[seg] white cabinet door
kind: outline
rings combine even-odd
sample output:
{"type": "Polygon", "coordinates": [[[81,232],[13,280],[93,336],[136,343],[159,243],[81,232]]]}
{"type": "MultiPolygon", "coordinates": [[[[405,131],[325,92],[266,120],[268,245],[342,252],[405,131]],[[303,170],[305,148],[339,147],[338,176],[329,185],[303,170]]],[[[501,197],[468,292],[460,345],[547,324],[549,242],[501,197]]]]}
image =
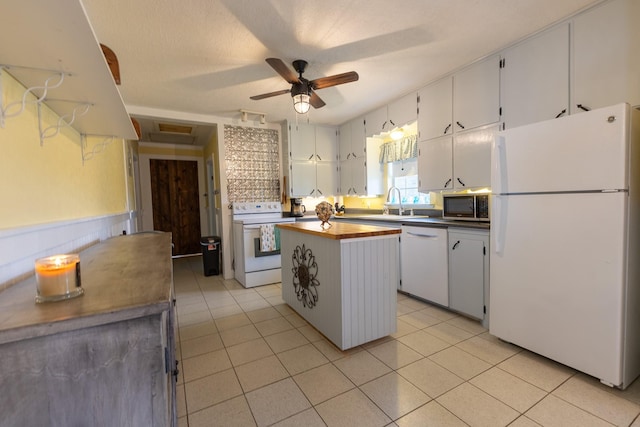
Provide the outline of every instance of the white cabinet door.
{"type": "Polygon", "coordinates": [[[341,162],[350,159],[352,155],[352,144],[351,121],[340,126],[339,131],[339,139],[338,137],[339,145],[339,159],[341,162]]]}
{"type": "Polygon", "coordinates": [[[453,162],[452,153],[452,136],[446,136],[428,141],[420,141],[418,144],[418,163],[419,191],[424,192],[444,190],[449,190],[453,189],[452,167],[453,162]]]}
{"type": "Polygon", "coordinates": [[[499,87],[500,81],[499,66],[500,58],[496,55],[472,65],[454,75],[453,103],[454,115],[454,127],[456,131],[467,130],[499,121],[499,87]]]}
{"type": "Polygon", "coordinates": [[[337,128],[333,127],[319,126],[315,126],[315,152],[317,161],[338,161],[337,133],[337,128]]]}
{"type": "Polygon", "coordinates": [[[351,159],[349,160],[344,160],[340,161],[340,166],[339,175],[340,179],[339,194],[344,195],[352,195],[353,187],[353,163],[351,159]]]}
{"type": "Polygon", "coordinates": [[[316,162],[316,188],[314,193],[312,194],[314,197],[331,196],[338,194],[339,181],[338,168],[337,162],[316,162]]]}
{"type": "Polygon", "coordinates": [[[367,195],[367,176],[366,157],[358,157],[350,160],[351,166],[351,171],[352,195],[362,196],[363,195],[367,195]]]}
{"type": "Polygon", "coordinates": [[[391,130],[396,127],[401,127],[417,120],[417,93],[411,93],[393,102],[388,105],[388,119],[391,126],[386,130],[391,130]]]}
{"type": "Polygon", "coordinates": [[[454,172],[453,181],[454,189],[463,189],[489,187],[491,186],[491,145],[498,130],[498,125],[493,125],[466,132],[454,134],[453,151],[453,168],[454,172]]]}
{"type": "Polygon", "coordinates": [[[295,161],[291,162],[290,187],[290,195],[293,197],[307,197],[315,195],[316,189],[316,162],[312,161],[295,161]]]}
{"type": "Polygon", "coordinates": [[[504,52],[500,80],[500,92],[503,128],[508,129],[561,116],[568,114],[569,90],[569,24],[563,24],[545,32],[509,49],[504,52]]]}
{"type": "Polygon", "coordinates": [[[479,319],[484,319],[485,303],[484,299],[485,293],[485,267],[487,258],[488,232],[461,232],[449,230],[448,236],[449,244],[449,308],[479,319]]]}
{"type": "Polygon", "coordinates": [[[449,305],[448,276],[448,261],[447,230],[435,228],[402,226],[401,245],[401,275],[402,279],[401,290],[408,293],[432,302],[445,306],[449,305]]]}
{"type": "Polygon", "coordinates": [[[578,113],[588,109],[594,109],[624,102],[634,105],[640,104],[640,56],[637,51],[640,43],[640,27],[636,24],[640,13],[640,3],[636,0],[618,0],[605,3],[585,13],[578,15],[573,22],[573,65],[572,69],[573,87],[571,113],[578,113]]]}
{"type": "Polygon", "coordinates": [[[313,160],[315,156],[315,147],[316,143],[315,126],[302,123],[296,124],[292,122],[289,126],[289,150],[292,160],[313,160]]]}
{"type": "Polygon", "coordinates": [[[365,126],[366,132],[366,136],[372,136],[377,135],[384,131],[388,131],[390,130],[388,122],[387,107],[386,105],[366,114],[366,122],[365,126]]]}
{"type": "Polygon", "coordinates": [[[357,157],[365,157],[366,153],[366,138],[367,140],[365,129],[365,117],[361,117],[351,121],[351,145],[352,155],[355,155],[357,157]]]}
{"type": "Polygon", "coordinates": [[[427,86],[419,91],[418,96],[419,103],[418,122],[418,128],[419,140],[425,140],[452,133],[453,132],[452,123],[452,77],[449,76],[427,86]]]}
{"type": "Polygon", "coordinates": [[[340,162],[340,194],[350,196],[359,196],[366,195],[366,173],[365,158],[361,157],[362,158],[352,158],[348,160],[340,162]]]}
{"type": "Polygon", "coordinates": [[[379,162],[380,148],[384,141],[380,138],[367,138],[366,163],[366,195],[384,195],[386,184],[384,170],[385,170],[384,165],[379,162]]]}

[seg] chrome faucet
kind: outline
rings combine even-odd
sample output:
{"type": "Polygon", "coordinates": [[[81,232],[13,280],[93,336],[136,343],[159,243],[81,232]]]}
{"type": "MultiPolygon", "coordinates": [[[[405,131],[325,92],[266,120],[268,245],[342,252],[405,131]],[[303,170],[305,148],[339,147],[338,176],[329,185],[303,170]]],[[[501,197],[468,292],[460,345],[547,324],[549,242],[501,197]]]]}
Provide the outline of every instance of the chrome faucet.
{"type": "Polygon", "coordinates": [[[402,216],[404,212],[404,209],[402,205],[402,199],[400,190],[395,186],[391,186],[389,190],[387,196],[387,200],[386,198],[387,203],[390,203],[390,198],[392,190],[396,190],[398,195],[399,205],[399,215],[402,216]]]}

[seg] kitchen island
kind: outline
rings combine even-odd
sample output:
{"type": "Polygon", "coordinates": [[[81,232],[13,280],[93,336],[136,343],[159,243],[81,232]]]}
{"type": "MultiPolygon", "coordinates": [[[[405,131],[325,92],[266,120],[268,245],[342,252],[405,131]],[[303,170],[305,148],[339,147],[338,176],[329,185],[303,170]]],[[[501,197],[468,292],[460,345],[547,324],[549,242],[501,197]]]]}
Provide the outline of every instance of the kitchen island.
{"type": "Polygon", "coordinates": [[[278,224],[281,238],[282,270],[282,296],[284,301],[338,347],[345,350],[396,332],[396,306],[399,277],[399,243],[400,229],[375,226],[334,222],[331,226],[321,227],[319,220],[288,224],[278,224]]]}
{"type": "Polygon", "coordinates": [[[112,238],[80,252],[82,296],[57,302],[35,304],[36,278],[32,277],[0,293],[0,356],[3,362],[0,368],[0,387],[4,392],[0,398],[1,425],[43,426],[48,425],[82,426],[97,425],[166,426],[175,425],[175,364],[173,286],[170,233],[143,233],[112,238]]]}

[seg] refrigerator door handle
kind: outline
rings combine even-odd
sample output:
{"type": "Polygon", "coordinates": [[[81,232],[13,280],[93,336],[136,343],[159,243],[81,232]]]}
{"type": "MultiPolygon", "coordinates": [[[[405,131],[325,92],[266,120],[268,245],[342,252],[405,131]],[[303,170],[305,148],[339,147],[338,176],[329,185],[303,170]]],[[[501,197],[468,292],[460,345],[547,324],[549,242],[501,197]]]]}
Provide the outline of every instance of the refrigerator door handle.
{"type": "Polygon", "coordinates": [[[492,213],[491,226],[493,233],[494,240],[493,245],[493,249],[496,254],[501,254],[503,250],[504,240],[504,235],[506,224],[506,220],[507,198],[503,196],[493,196],[492,199],[493,204],[492,209],[492,213]]]}
{"type": "Polygon", "coordinates": [[[502,194],[506,193],[507,187],[505,162],[506,164],[505,141],[504,136],[497,135],[493,143],[491,160],[492,164],[492,177],[491,181],[493,194],[502,194]]]}

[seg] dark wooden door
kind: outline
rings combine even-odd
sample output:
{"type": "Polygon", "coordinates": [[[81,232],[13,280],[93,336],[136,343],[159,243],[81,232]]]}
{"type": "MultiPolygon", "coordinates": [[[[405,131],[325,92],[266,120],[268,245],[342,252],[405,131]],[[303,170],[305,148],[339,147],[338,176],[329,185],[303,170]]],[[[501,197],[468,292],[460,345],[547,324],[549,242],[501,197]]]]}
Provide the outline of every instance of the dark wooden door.
{"type": "Polygon", "coordinates": [[[200,252],[200,215],[197,161],[166,160],[150,159],[150,167],[154,229],[171,232],[174,245],[173,255],[182,255],[200,252]]]}

